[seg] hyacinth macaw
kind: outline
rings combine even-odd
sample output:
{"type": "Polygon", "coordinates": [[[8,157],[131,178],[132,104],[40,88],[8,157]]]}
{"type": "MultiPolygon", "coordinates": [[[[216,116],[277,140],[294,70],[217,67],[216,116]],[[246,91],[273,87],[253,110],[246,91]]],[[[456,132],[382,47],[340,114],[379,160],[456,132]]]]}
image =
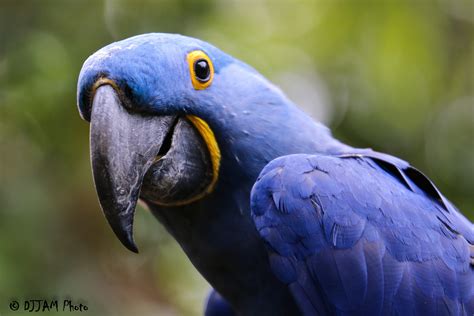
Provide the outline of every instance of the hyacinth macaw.
{"type": "Polygon", "coordinates": [[[90,145],[93,176],[100,203],[106,218],[120,241],[131,251],[138,251],[132,236],[133,216],[137,201],[141,199],[178,242],[193,264],[213,287],[206,308],[206,315],[456,315],[474,315],[474,226],[446,199],[426,176],[403,160],[368,149],[353,148],[334,139],[329,130],[306,115],[277,88],[255,70],[207,43],[193,38],[169,34],[145,34],[108,45],[89,57],[83,65],[78,81],[78,106],[82,118],[90,122],[90,145]]]}

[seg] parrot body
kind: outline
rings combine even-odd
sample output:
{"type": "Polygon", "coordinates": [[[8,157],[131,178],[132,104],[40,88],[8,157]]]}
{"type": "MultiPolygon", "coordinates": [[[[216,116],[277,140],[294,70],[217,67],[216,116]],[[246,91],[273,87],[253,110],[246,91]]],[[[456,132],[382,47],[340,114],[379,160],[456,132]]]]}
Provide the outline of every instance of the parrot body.
{"type": "Polygon", "coordinates": [[[193,264],[218,293],[211,294],[206,313],[229,315],[229,305],[239,315],[426,315],[471,315],[474,311],[474,228],[424,175],[400,159],[366,149],[352,148],[334,139],[329,130],[298,109],[283,93],[252,68],[204,42],[184,36],[168,34],[146,34],[109,45],[91,56],[84,64],[78,83],[78,103],[82,117],[91,122],[91,156],[96,186],[104,213],[116,234],[129,249],[137,251],[132,236],[133,213],[137,199],[141,198],[181,246],[193,264]]]}
{"type": "Polygon", "coordinates": [[[234,316],[235,313],[231,305],[218,293],[214,290],[211,290],[205,303],[205,307],[204,316],[234,316]]]}

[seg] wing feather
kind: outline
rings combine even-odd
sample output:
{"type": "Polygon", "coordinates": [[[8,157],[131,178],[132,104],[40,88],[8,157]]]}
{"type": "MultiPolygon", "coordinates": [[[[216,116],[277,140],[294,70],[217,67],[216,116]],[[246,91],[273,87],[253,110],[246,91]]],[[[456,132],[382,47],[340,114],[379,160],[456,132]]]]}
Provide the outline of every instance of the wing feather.
{"type": "Polygon", "coordinates": [[[416,315],[474,314],[474,269],[471,263],[474,239],[473,225],[452,206],[423,174],[399,159],[383,154],[367,152],[362,154],[340,156],[306,155],[291,155],[276,159],[264,168],[252,191],[251,202],[252,215],[257,229],[267,246],[271,267],[276,276],[288,286],[303,314],[373,315],[391,314],[416,315]]]}

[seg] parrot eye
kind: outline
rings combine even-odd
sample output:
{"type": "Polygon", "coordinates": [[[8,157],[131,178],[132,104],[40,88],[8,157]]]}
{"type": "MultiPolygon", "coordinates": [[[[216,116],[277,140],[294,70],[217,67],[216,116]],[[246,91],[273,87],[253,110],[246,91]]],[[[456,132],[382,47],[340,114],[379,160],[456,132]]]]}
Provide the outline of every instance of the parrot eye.
{"type": "Polygon", "coordinates": [[[209,80],[210,76],[210,69],[209,65],[206,60],[202,59],[198,60],[194,63],[194,69],[195,75],[198,80],[202,82],[205,82],[209,80]]]}
{"type": "Polygon", "coordinates": [[[187,56],[187,59],[189,67],[192,82],[194,89],[198,90],[202,90],[207,88],[212,82],[214,73],[214,69],[211,61],[207,55],[201,50],[191,51],[187,56]]]}

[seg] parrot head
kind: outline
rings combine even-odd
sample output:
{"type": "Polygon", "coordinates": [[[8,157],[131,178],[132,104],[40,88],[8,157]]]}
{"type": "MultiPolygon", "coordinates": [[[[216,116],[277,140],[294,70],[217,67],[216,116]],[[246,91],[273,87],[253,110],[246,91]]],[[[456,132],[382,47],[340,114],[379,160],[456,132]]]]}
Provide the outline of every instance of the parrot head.
{"type": "Polygon", "coordinates": [[[94,182],[102,209],[115,234],[128,249],[136,252],[137,248],[133,240],[133,217],[138,198],[152,205],[177,209],[216,196],[217,188],[229,190],[242,184],[242,178],[254,181],[263,166],[279,154],[275,148],[285,148],[286,152],[298,152],[290,137],[280,138],[281,132],[296,135],[312,132],[314,123],[299,111],[295,111],[292,104],[278,89],[252,68],[205,42],[180,35],[155,33],[136,36],[107,46],[88,57],[78,77],[78,106],[81,117],[90,123],[90,147],[94,182]],[[278,141],[282,146],[271,146],[278,141]]]}

